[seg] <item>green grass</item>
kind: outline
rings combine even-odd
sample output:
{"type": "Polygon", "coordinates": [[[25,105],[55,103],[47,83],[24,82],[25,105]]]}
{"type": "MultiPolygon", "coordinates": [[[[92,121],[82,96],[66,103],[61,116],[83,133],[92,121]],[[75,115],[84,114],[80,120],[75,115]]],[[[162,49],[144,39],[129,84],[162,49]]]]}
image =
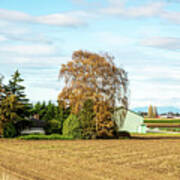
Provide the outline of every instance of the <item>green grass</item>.
{"type": "Polygon", "coordinates": [[[27,135],[18,137],[17,139],[24,140],[71,140],[74,138],[66,136],[65,136],[58,134],[45,135],[41,135],[34,134],[30,135],[27,135]]]}
{"type": "Polygon", "coordinates": [[[180,123],[180,120],[178,119],[166,119],[168,120],[162,119],[153,119],[155,120],[150,119],[146,119],[145,118],[144,123],[180,123]]]}
{"type": "Polygon", "coordinates": [[[174,136],[175,137],[180,136],[180,133],[175,134],[167,133],[149,133],[143,134],[135,133],[131,133],[132,138],[134,136],[148,136],[146,137],[151,136],[155,136],[153,137],[160,136],[164,136],[162,137],[167,136],[168,137],[169,136],[173,137],[174,136]]]}
{"type": "Polygon", "coordinates": [[[176,132],[180,132],[180,128],[159,128],[160,130],[169,131],[176,132]]]}

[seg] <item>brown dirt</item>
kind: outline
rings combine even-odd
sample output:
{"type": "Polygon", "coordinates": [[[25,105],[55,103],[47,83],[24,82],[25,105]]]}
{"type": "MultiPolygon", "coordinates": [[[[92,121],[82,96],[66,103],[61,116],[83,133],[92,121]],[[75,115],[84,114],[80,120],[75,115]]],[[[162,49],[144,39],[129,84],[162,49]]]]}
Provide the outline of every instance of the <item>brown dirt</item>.
{"type": "Polygon", "coordinates": [[[176,139],[142,140],[132,140],[103,140],[81,141],[31,141],[9,140],[0,140],[0,167],[12,174],[20,179],[29,180],[27,179],[38,180],[84,180],[126,180],[142,180],[146,179],[151,180],[180,180],[180,140],[176,139]]]}

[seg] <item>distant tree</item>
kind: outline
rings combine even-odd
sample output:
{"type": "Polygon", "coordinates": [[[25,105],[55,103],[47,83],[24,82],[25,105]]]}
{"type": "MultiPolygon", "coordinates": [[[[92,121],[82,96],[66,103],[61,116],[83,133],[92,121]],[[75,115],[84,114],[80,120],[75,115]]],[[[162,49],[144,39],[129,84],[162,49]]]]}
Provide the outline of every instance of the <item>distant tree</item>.
{"type": "MultiPolygon", "coordinates": [[[[51,126],[51,124],[54,128],[55,120],[58,124],[58,128],[59,126],[60,128],[58,132],[62,133],[62,129],[63,123],[68,117],[70,114],[70,108],[64,108],[59,104],[60,105],[51,102],[50,100],[48,103],[44,102],[38,102],[32,106],[31,114],[32,116],[36,114],[38,114],[40,119],[46,121],[47,125],[47,126],[51,126]]],[[[46,126],[47,132],[47,133],[51,133],[50,132],[51,127],[47,127],[46,126]]]]}
{"type": "Polygon", "coordinates": [[[154,118],[158,116],[157,107],[155,106],[153,106],[153,116],[154,118]]]}
{"type": "Polygon", "coordinates": [[[44,116],[42,118],[43,120],[48,121],[54,119],[56,115],[55,112],[56,107],[53,103],[52,104],[50,100],[48,103],[44,108],[45,112],[44,111],[44,116]]]}
{"type": "Polygon", "coordinates": [[[148,116],[149,118],[153,118],[153,108],[151,104],[148,108],[148,116]]]}
{"type": "Polygon", "coordinates": [[[147,112],[146,112],[139,112],[140,115],[144,117],[149,115],[148,114],[147,112]]]}
{"type": "Polygon", "coordinates": [[[107,54],[102,55],[79,50],[81,51],[75,51],[72,57],[72,61],[70,61],[66,64],[63,64],[60,71],[59,77],[64,78],[66,85],[62,91],[59,95],[58,99],[59,103],[64,105],[66,107],[72,107],[72,113],[77,115],[81,110],[86,100],[91,99],[94,103],[93,108],[96,113],[95,120],[95,124],[97,136],[101,136],[105,134],[108,136],[113,136],[114,128],[115,124],[112,120],[112,113],[115,108],[116,104],[125,107],[126,110],[128,105],[127,90],[128,81],[127,77],[127,73],[121,68],[116,67],[113,61],[115,59],[107,54]]]}
{"type": "Polygon", "coordinates": [[[46,103],[45,102],[41,103],[42,102],[36,102],[38,103],[34,104],[31,110],[31,115],[33,115],[38,114],[40,119],[44,120],[44,117],[47,111],[46,103]]]}

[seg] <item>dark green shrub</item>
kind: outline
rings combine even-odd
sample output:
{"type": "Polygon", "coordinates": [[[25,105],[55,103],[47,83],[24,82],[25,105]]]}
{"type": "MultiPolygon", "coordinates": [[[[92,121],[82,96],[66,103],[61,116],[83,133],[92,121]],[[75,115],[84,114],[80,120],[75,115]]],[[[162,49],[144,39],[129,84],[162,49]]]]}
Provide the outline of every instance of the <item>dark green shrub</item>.
{"type": "Polygon", "coordinates": [[[13,123],[6,123],[3,128],[3,137],[8,138],[12,138],[16,136],[17,134],[17,132],[13,123]]]}
{"type": "Polygon", "coordinates": [[[130,133],[126,131],[121,131],[117,132],[116,136],[117,134],[117,138],[122,139],[120,138],[125,138],[130,139],[131,137],[130,133]]]}
{"type": "Polygon", "coordinates": [[[61,128],[61,122],[59,120],[53,119],[54,120],[50,120],[47,124],[45,128],[46,133],[49,134],[57,133],[60,134],[61,128]]]}
{"type": "Polygon", "coordinates": [[[63,136],[68,136],[72,137],[76,139],[81,139],[81,133],[82,131],[79,119],[75,116],[77,115],[71,114],[70,115],[65,121],[63,125],[63,136]]]}
{"type": "Polygon", "coordinates": [[[93,101],[89,99],[90,100],[85,101],[84,105],[83,106],[83,107],[78,115],[78,118],[81,123],[82,131],[82,138],[85,139],[91,139],[97,136],[96,133],[96,126],[95,121],[94,117],[95,119],[95,114],[93,109],[93,105],[94,105],[93,101]]]}

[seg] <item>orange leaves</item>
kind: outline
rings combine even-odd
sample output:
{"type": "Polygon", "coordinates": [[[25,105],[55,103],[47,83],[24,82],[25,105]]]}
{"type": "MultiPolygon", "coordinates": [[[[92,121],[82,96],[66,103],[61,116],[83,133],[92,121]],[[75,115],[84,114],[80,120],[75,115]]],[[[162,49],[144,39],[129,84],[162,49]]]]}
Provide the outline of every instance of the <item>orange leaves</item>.
{"type": "Polygon", "coordinates": [[[108,55],[109,54],[101,55],[85,51],[80,50],[74,52],[72,56],[72,60],[66,64],[62,65],[60,72],[60,77],[65,79],[66,85],[65,87],[59,95],[58,100],[63,102],[67,106],[71,106],[73,112],[78,113],[87,99],[92,99],[94,102],[94,110],[96,114],[96,126],[102,130],[104,128],[112,128],[113,124],[111,119],[111,115],[110,109],[113,109],[117,101],[119,105],[123,105],[127,106],[127,90],[128,81],[127,80],[127,74],[123,69],[116,67],[113,61],[114,58],[108,55]]]}

